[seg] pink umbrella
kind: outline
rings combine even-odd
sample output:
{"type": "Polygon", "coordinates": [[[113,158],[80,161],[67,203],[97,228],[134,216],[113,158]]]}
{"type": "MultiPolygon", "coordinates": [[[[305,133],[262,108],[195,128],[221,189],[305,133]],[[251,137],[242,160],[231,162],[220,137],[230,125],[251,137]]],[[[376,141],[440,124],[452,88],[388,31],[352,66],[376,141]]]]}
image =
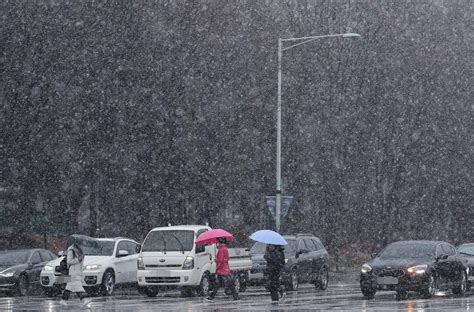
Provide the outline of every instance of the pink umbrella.
{"type": "Polygon", "coordinates": [[[199,245],[209,245],[217,243],[218,239],[218,238],[222,237],[226,239],[228,241],[233,240],[233,235],[226,231],[222,229],[211,229],[199,235],[196,240],[195,243],[199,245]]]}

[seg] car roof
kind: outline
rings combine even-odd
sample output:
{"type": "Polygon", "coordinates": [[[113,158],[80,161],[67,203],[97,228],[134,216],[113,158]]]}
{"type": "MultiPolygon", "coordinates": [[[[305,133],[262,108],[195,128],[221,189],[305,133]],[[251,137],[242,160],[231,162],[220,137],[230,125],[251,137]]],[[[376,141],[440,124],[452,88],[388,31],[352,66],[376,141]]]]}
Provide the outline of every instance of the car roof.
{"type": "Polygon", "coordinates": [[[302,233],[299,233],[295,234],[287,234],[281,235],[286,239],[295,239],[300,237],[317,238],[316,236],[312,234],[302,233]]]}
{"type": "Polygon", "coordinates": [[[446,244],[450,244],[448,243],[443,241],[427,240],[407,240],[403,241],[398,241],[390,243],[390,245],[393,244],[422,244],[431,245],[446,244]]]}
{"type": "Polygon", "coordinates": [[[197,231],[203,228],[210,229],[211,229],[209,226],[205,225],[174,225],[176,226],[172,226],[158,227],[154,228],[150,231],[167,230],[190,230],[197,231]]]}
{"type": "Polygon", "coordinates": [[[5,250],[1,250],[0,253],[19,252],[27,252],[40,251],[49,251],[41,248],[31,248],[29,249],[13,249],[5,250]]]}

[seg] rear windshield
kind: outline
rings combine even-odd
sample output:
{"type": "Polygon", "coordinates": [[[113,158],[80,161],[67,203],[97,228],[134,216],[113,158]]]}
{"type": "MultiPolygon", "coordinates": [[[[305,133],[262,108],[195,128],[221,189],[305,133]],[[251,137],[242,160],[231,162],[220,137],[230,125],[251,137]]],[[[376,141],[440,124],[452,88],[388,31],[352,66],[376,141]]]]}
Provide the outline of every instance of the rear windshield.
{"type": "Polygon", "coordinates": [[[431,244],[415,243],[409,243],[405,244],[393,244],[389,245],[380,253],[379,258],[386,259],[414,258],[422,258],[426,259],[435,257],[435,250],[436,246],[431,244]]]}
{"type": "Polygon", "coordinates": [[[143,244],[142,251],[159,251],[163,252],[172,251],[192,251],[194,244],[194,238],[195,234],[194,231],[186,230],[162,230],[160,231],[154,231],[149,233],[145,240],[143,244]]]}

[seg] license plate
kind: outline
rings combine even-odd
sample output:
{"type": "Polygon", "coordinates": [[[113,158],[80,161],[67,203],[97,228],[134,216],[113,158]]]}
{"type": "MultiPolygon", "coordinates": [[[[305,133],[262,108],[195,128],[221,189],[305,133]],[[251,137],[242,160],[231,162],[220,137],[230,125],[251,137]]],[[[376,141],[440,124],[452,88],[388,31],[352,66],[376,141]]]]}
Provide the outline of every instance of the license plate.
{"type": "Polygon", "coordinates": [[[378,277],[377,279],[377,283],[381,285],[394,285],[398,284],[398,278],[389,276],[385,276],[383,277],[378,277]]]}

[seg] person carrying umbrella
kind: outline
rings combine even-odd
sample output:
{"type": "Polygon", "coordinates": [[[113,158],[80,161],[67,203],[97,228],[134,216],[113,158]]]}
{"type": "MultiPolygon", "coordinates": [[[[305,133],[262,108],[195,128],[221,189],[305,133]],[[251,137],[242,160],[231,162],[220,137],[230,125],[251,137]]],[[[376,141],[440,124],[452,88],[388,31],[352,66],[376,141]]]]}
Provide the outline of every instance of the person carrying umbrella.
{"type": "Polygon", "coordinates": [[[282,268],[284,267],[285,263],[284,248],[279,245],[267,244],[266,251],[264,257],[267,263],[266,265],[267,273],[269,280],[269,288],[272,302],[279,302],[279,294],[280,292],[283,300],[285,294],[283,289],[280,285],[280,279],[282,268]]]}
{"type": "Polygon", "coordinates": [[[220,286],[223,286],[231,291],[234,300],[240,300],[239,296],[235,288],[235,285],[231,273],[229,265],[229,255],[227,247],[227,239],[223,237],[219,237],[217,246],[218,250],[216,257],[216,273],[217,277],[215,282],[211,294],[205,299],[212,301],[217,293],[220,286]]]}

